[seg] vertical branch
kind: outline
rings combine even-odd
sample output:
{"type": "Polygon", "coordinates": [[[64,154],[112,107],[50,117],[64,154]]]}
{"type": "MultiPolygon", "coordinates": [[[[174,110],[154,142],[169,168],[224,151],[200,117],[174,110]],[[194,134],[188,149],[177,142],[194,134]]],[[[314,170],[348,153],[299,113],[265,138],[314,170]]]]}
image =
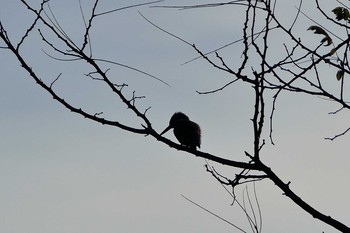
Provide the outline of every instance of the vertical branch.
{"type": "Polygon", "coordinates": [[[259,160],[260,142],[261,128],[259,124],[261,120],[259,120],[259,114],[261,117],[262,112],[261,111],[261,103],[263,103],[263,101],[261,101],[262,95],[262,93],[259,86],[260,85],[259,78],[259,74],[256,74],[258,73],[254,71],[255,80],[254,84],[255,98],[254,113],[252,121],[253,121],[254,141],[254,154],[253,159],[255,160],[259,160]]]}
{"type": "Polygon", "coordinates": [[[92,22],[93,20],[96,16],[96,10],[98,2],[98,0],[96,0],[92,9],[91,17],[90,18],[87,25],[87,23],[86,23],[83,12],[81,4],[81,2],[79,1],[81,13],[84,21],[85,26],[85,30],[84,41],[82,46],[81,51],[85,51],[84,50],[88,43],[90,46],[90,54],[92,57],[92,53],[90,39],[90,30],[92,26],[92,22]]]}
{"type": "Polygon", "coordinates": [[[349,49],[349,42],[347,42],[344,51],[343,59],[340,62],[341,67],[343,67],[337,72],[341,72],[342,74],[341,76],[340,74],[341,82],[340,99],[343,100],[344,100],[344,74],[345,66],[349,65],[348,64],[347,54],[349,49]]]}
{"type": "MultiPolygon", "coordinates": [[[[271,10],[271,1],[264,2],[266,15],[265,20],[264,30],[262,31],[263,35],[262,45],[260,46],[256,43],[254,38],[252,36],[252,44],[255,48],[257,53],[260,57],[261,61],[260,66],[260,73],[254,70],[253,72],[255,79],[254,87],[255,91],[255,101],[253,122],[254,134],[254,159],[259,161],[259,152],[264,144],[264,141],[261,145],[261,137],[264,125],[265,117],[265,103],[264,99],[265,81],[266,80],[265,76],[269,71],[269,66],[267,62],[268,46],[268,37],[270,30],[270,25],[275,6],[275,4],[271,10]]],[[[257,0],[253,6],[253,18],[252,23],[251,34],[254,34],[255,28],[256,18],[257,0]]]]}
{"type": "MultiPolygon", "coordinates": [[[[260,50],[259,45],[255,42],[256,38],[251,37],[252,43],[260,57],[261,61],[260,68],[261,66],[261,72],[259,73],[253,69],[254,80],[255,102],[254,109],[254,113],[252,121],[253,121],[254,141],[254,160],[259,160],[259,153],[262,146],[261,143],[261,136],[263,128],[265,115],[264,113],[265,109],[264,94],[264,83],[265,67],[267,51],[268,48],[267,43],[267,37],[269,30],[269,15],[265,19],[265,27],[263,39],[263,51],[260,50]]],[[[252,16],[251,35],[254,34],[256,26],[256,11],[258,2],[256,0],[252,6],[252,10],[253,18],[252,16]]],[[[268,3],[266,3],[266,7],[269,7],[268,3]]]]}
{"type": "MultiPolygon", "coordinates": [[[[260,97],[259,90],[259,76],[256,71],[253,71],[254,77],[253,85],[255,96],[255,100],[253,117],[252,119],[253,125],[254,143],[253,141],[254,154],[253,159],[255,160],[259,160],[259,145],[260,139],[259,135],[258,124],[257,125],[258,119],[260,106],[259,95],[260,97]]],[[[256,6],[257,2],[256,1],[254,6],[251,1],[251,0],[248,1],[249,6],[247,10],[251,8],[250,7],[251,5],[252,16],[251,29],[250,27],[251,32],[250,35],[251,43],[256,49],[258,45],[256,45],[254,36],[256,19],[256,6]]],[[[247,17],[249,17],[249,14],[247,14],[247,17]]]]}
{"type": "Polygon", "coordinates": [[[248,4],[246,11],[245,20],[243,30],[243,40],[244,48],[242,56],[243,56],[243,60],[240,67],[238,69],[237,73],[240,75],[243,70],[244,69],[246,64],[248,60],[249,43],[248,42],[249,37],[247,32],[248,28],[249,18],[249,14],[251,6],[251,4],[248,4]]]}
{"type": "Polygon", "coordinates": [[[256,185],[255,182],[253,182],[254,192],[255,201],[257,206],[259,218],[259,230],[258,228],[257,232],[262,232],[262,224],[263,226],[262,214],[261,209],[257,195],[256,189],[256,185]]]}

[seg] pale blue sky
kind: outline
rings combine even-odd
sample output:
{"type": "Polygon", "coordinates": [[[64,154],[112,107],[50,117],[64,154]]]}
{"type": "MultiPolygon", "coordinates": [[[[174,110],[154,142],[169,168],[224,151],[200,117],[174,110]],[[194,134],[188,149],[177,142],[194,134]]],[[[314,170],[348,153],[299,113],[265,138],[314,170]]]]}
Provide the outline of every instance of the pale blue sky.
{"type": "MultiPolygon", "coordinates": [[[[10,53],[0,49],[0,65],[2,81],[0,88],[0,126],[1,130],[0,151],[0,232],[19,233],[107,233],[202,232],[239,232],[235,229],[181,198],[183,194],[249,232],[249,227],[243,214],[236,205],[231,206],[232,199],[203,167],[205,160],[171,149],[152,138],[132,134],[113,127],[103,126],[70,112],[56,102],[29,77],[10,53]]],[[[152,107],[148,113],[155,129],[161,131],[166,127],[171,116],[176,111],[182,111],[202,126],[202,150],[237,160],[244,159],[244,152],[252,149],[252,89],[239,83],[213,95],[199,95],[194,92],[214,89],[233,79],[229,75],[216,70],[201,59],[183,66],[181,64],[197,56],[196,52],[190,47],[154,28],[139,15],[137,10],[159,25],[208,51],[240,38],[243,7],[234,7],[189,10],[185,11],[144,7],[125,10],[101,17],[96,20],[91,34],[94,56],[130,65],[152,74],[169,83],[169,87],[150,78],[117,66],[105,65],[114,81],[130,85],[125,91],[131,95],[133,91],[148,98],[138,101],[142,108],[152,107]]],[[[321,211],[349,225],[350,193],[349,179],[350,175],[348,145],[350,133],[332,142],[322,139],[340,132],[348,127],[348,112],[343,112],[335,116],[327,113],[336,110],[338,106],[319,98],[285,93],[279,97],[274,127],[276,146],[266,145],[261,159],[286,181],[291,181],[291,188],[308,202],[321,211]]],[[[51,82],[62,71],[62,77],[53,87],[69,102],[92,112],[103,112],[107,118],[139,126],[140,122],[134,120],[133,116],[102,83],[90,80],[83,75],[89,71],[82,64],[55,61],[46,56],[41,49],[51,52],[34,30],[22,51],[33,68],[47,82],[51,82]]],[[[263,232],[275,233],[286,232],[337,232],[309,216],[285,197],[271,182],[266,180],[256,185],[263,214],[263,232]]],[[[12,39],[17,41],[33,18],[17,0],[2,0],[0,4],[0,19],[12,39]]],[[[79,44],[82,39],[83,24],[79,11],[78,0],[51,0],[51,6],[64,29],[79,44]]],[[[295,30],[301,38],[309,43],[317,43],[321,38],[305,30],[313,23],[301,17],[295,30]]],[[[296,1],[289,1],[280,7],[279,14],[287,24],[296,12],[296,1]]],[[[236,44],[221,53],[233,67],[239,63],[240,44],[236,44]]],[[[103,0],[99,12],[143,1],[113,1],[103,0]]],[[[338,86],[334,70],[325,68],[321,74],[331,85],[338,86]]],[[[232,175],[238,171],[212,164],[227,176],[232,175]]],[[[195,3],[199,1],[164,1],[164,4],[195,3]]],[[[82,0],[87,13],[92,1],[82,0]]],[[[307,11],[314,5],[312,0],[304,4],[307,11]]],[[[319,16],[313,11],[308,11],[316,20],[319,16]]],[[[165,137],[176,140],[170,131],[165,137]]],[[[241,195],[243,187],[237,189],[237,194],[241,195]]],[[[275,37],[276,43],[284,38],[275,37]]],[[[328,2],[330,10],[335,5],[328,2]]]]}

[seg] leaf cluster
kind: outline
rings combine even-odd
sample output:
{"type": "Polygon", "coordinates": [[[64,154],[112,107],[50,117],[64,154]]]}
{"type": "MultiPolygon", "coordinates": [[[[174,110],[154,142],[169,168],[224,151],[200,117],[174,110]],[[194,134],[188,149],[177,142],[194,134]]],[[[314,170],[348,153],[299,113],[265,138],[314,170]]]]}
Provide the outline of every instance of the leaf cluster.
{"type": "Polygon", "coordinates": [[[324,35],[324,38],[319,42],[322,44],[326,43],[325,44],[325,46],[328,46],[332,44],[332,39],[329,35],[322,27],[315,25],[308,27],[308,30],[312,31],[316,34],[324,35]]]}
{"type": "MultiPolygon", "coordinates": [[[[328,31],[330,31],[326,29],[320,25],[313,25],[308,28],[308,30],[313,31],[315,35],[316,34],[322,35],[325,37],[319,42],[325,46],[329,46],[334,43],[333,42],[332,38],[330,37],[328,31]]],[[[350,23],[350,14],[349,9],[340,6],[335,8],[332,11],[334,14],[337,21],[342,21],[343,19],[346,23],[350,23]]],[[[344,62],[340,62],[340,66],[343,67],[337,71],[336,75],[336,79],[339,81],[343,79],[345,73],[344,68],[344,62]]],[[[336,54],[336,48],[331,49],[331,55],[336,54]]]]}
{"type": "Polygon", "coordinates": [[[349,10],[343,7],[337,7],[333,9],[332,12],[336,15],[336,19],[339,21],[344,20],[348,22],[350,22],[350,15],[349,10]]]}

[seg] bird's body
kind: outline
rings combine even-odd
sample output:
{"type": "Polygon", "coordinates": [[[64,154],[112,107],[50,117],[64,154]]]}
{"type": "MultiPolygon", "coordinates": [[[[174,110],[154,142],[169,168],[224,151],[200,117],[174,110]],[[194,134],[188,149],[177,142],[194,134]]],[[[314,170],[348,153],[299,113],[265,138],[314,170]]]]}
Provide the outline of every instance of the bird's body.
{"type": "Polygon", "coordinates": [[[201,140],[201,130],[199,126],[199,125],[192,121],[190,121],[188,117],[184,114],[180,112],[176,112],[171,118],[169,124],[169,125],[161,134],[161,135],[168,131],[169,129],[173,128],[175,137],[177,138],[181,145],[187,146],[188,147],[192,149],[196,149],[196,146],[200,148],[201,140]]]}

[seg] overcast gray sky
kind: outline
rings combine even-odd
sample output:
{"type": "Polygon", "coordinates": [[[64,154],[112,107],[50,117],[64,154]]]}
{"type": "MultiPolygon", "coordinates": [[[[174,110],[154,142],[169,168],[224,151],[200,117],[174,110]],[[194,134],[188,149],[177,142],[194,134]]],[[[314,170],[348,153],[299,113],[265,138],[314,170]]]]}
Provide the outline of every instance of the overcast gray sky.
{"type": "MultiPolygon", "coordinates": [[[[11,53],[0,49],[1,84],[0,89],[0,188],[0,232],[19,233],[108,233],[201,232],[240,232],[183,199],[182,194],[249,232],[250,228],[244,215],[236,204],[231,207],[232,199],[204,168],[205,161],[183,152],[179,152],[151,138],[132,134],[113,127],[103,126],[72,113],[56,102],[25,73],[11,53]]],[[[115,82],[130,84],[124,91],[131,96],[133,91],[147,97],[137,102],[142,109],[152,106],[148,113],[155,129],[160,132],[166,127],[171,116],[176,111],[182,111],[202,126],[202,150],[236,160],[245,160],[244,151],[252,151],[252,131],[251,122],[253,103],[251,88],[238,83],[212,95],[199,95],[195,92],[216,89],[234,78],[217,70],[200,59],[185,65],[181,64],[197,56],[196,52],[189,46],[153,27],[140,16],[137,10],[158,25],[195,44],[206,52],[241,38],[244,8],[237,6],[184,10],[142,7],[129,9],[98,17],[93,25],[91,36],[93,55],[137,68],[160,78],[171,85],[171,88],[151,78],[118,66],[103,64],[115,82]]],[[[274,126],[275,146],[268,144],[262,152],[262,159],[285,181],[291,181],[291,188],[307,202],[321,211],[349,225],[350,161],[348,148],[350,133],[332,142],[323,139],[343,131],[348,127],[349,112],[342,112],[337,115],[328,115],[330,111],[337,110],[337,105],[319,98],[286,93],[278,100],[274,126]]],[[[55,54],[41,41],[36,29],[25,43],[22,52],[31,66],[49,84],[62,72],[62,76],[53,88],[71,103],[93,113],[103,112],[106,118],[137,126],[141,123],[134,120],[133,116],[102,83],[88,79],[84,74],[91,72],[78,62],[59,62],[46,56],[43,51],[55,54]]],[[[263,217],[263,232],[275,233],[286,232],[338,232],[305,213],[282,194],[272,182],[266,180],[256,184],[263,217]]],[[[18,41],[34,18],[18,0],[2,0],[0,4],[0,18],[11,39],[18,41]]],[[[81,43],[84,26],[80,13],[78,0],[50,0],[51,7],[64,30],[76,43],[81,43]]],[[[301,16],[296,26],[296,33],[305,41],[317,44],[321,38],[305,30],[314,23],[301,16]]],[[[232,67],[240,63],[241,44],[237,43],[220,52],[232,67]]],[[[296,13],[297,0],[278,6],[278,15],[285,22],[290,23],[296,13]]],[[[100,12],[142,2],[138,1],[104,1],[96,8],[100,12]]],[[[314,1],[305,1],[303,9],[319,23],[326,23],[314,9],[314,1]]],[[[319,73],[334,86],[338,85],[334,71],[325,67],[319,73]]],[[[238,171],[211,164],[228,176],[232,176],[238,171]]],[[[205,1],[165,1],[161,4],[191,4],[205,1]]],[[[92,0],[81,0],[85,13],[90,13],[92,0]]],[[[328,0],[324,7],[329,11],[338,4],[328,0]]],[[[243,186],[236,190],[239,200],[242,201],[243,186]]],[[[176,140],[170,131],[165,137],[176,140]]],[[[277,37],[270,40],[280,41],[284,38],[277,37]]],[[[37,6],[39,1],[28,1],[37,6]]]]}

